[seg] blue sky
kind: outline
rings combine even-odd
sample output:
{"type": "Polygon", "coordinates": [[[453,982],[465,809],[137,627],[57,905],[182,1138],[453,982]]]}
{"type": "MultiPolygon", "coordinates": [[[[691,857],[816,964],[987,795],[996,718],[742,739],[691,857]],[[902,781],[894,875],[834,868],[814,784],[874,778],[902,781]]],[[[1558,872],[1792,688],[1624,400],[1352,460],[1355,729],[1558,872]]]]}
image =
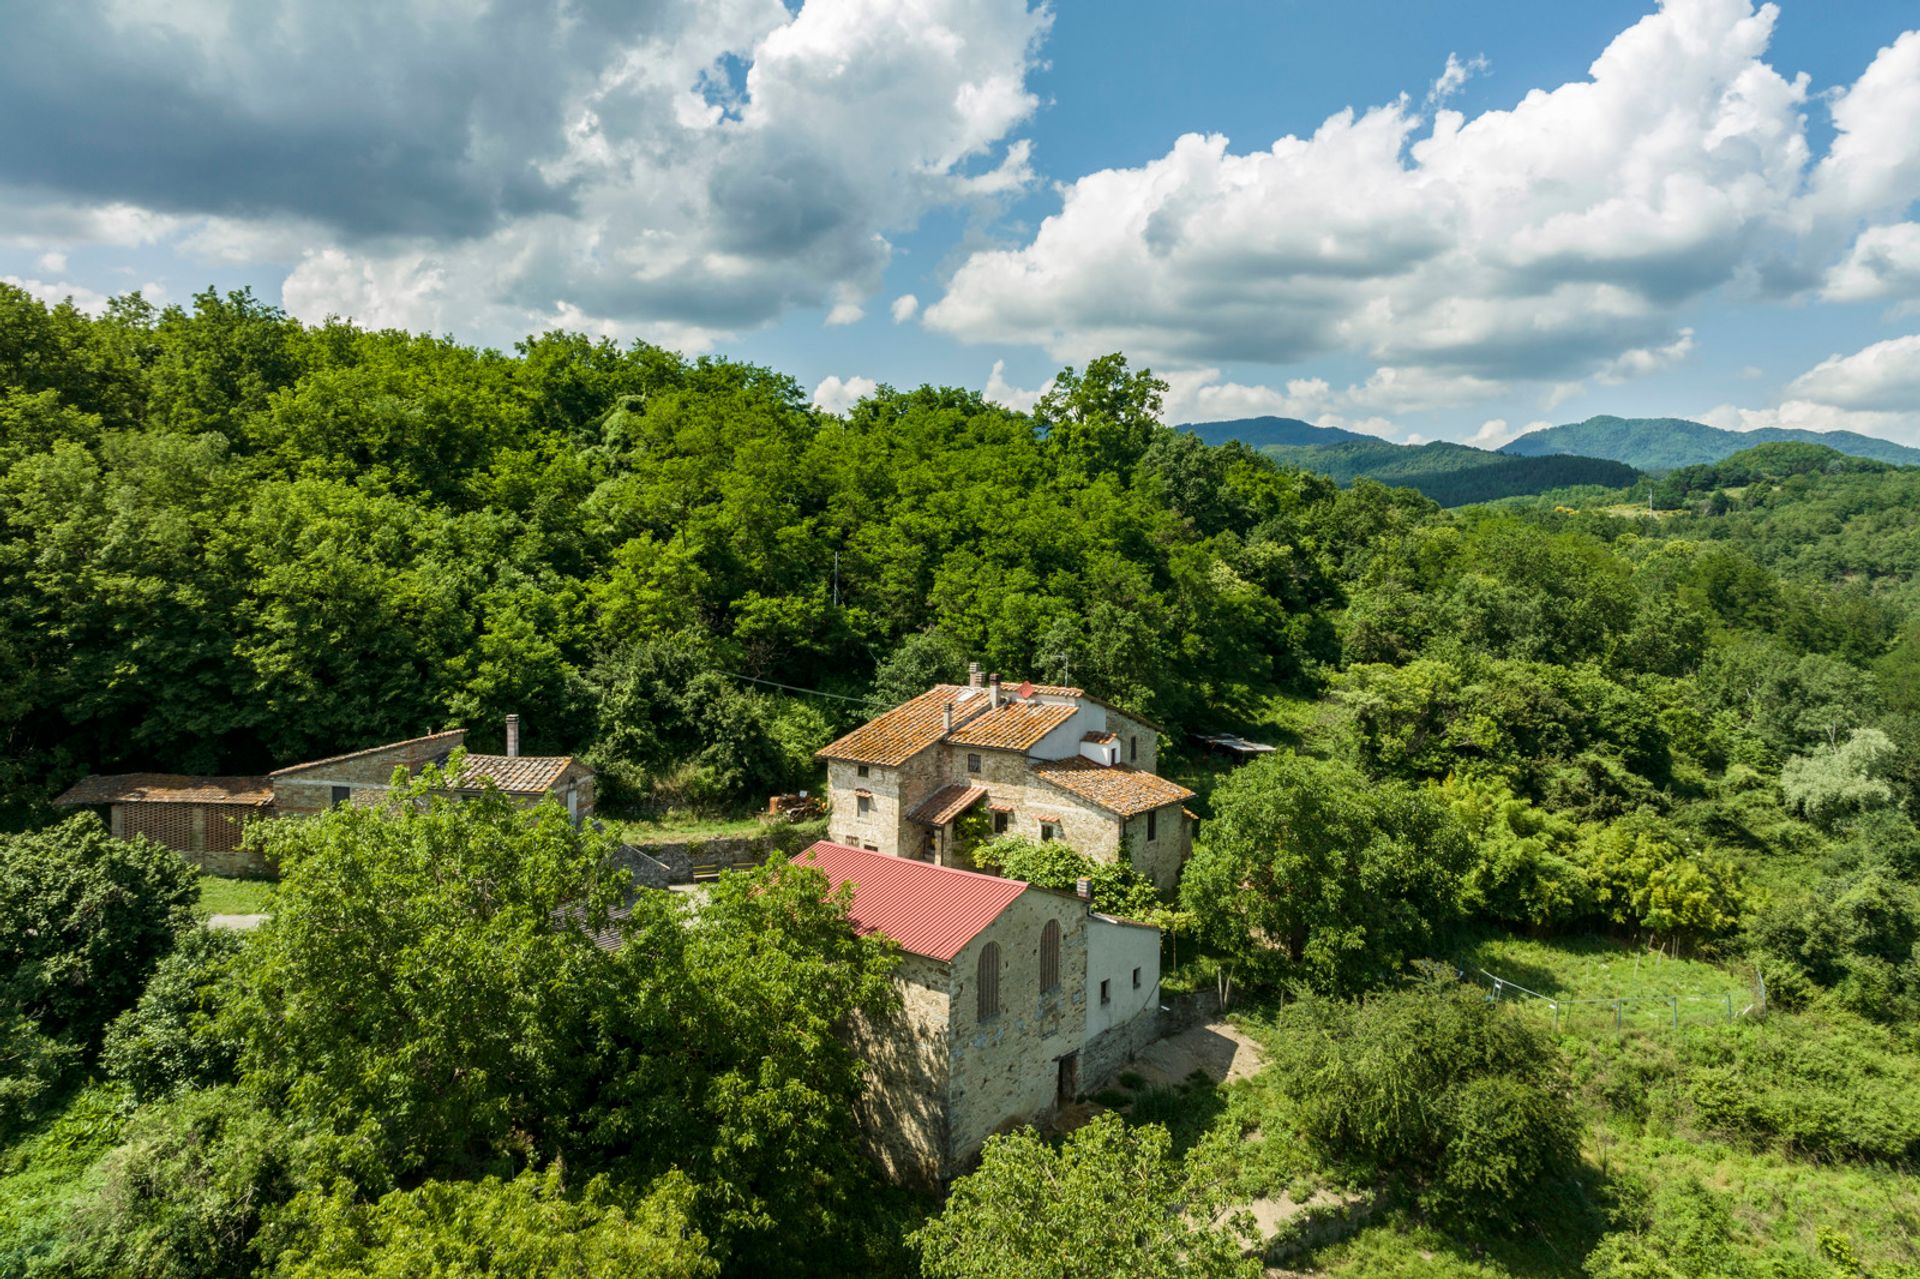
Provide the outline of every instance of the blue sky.
{"type": "Polygon", "coordinates": [[[1028,0],[569,0],[456,13],[438,2],[340,7],[313,0],[83,0],[0,15],[0,116],[29,126],[0,131],[0,278],[89,306],[134,287],[177,303],[204,286],[248,286],[307,320],[335,313],[498,345],[553,325],[754,359],[790,372],[835,409],[876,383],[969,385],[1023,408],[1061,365],[1119,348],[1167,377],[1173,421],[1277,412],[1401,439],[1502,441],[1529,427],[1602,413],[1690,416],[1725,426],[1843,428],[1920,442],[1920,32],[1912,0],[1543,3],[1088,0],[1039,7],[1028,0]]]}

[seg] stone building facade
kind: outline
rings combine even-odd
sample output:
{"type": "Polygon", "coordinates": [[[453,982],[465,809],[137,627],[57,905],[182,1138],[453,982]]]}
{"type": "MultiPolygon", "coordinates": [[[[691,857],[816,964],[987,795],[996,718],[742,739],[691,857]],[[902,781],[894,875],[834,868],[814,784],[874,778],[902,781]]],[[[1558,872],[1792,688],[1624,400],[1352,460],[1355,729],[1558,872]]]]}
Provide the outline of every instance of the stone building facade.
{"type": "MultiPolygon", "coordinates": [[[[145,773],[88,777],[54,800],[58,806],[104,808],[115,837],[145,836],[176,851],[203,868],[220,874],[270,876],[274,870],[260,854],[241,848],[244,825],[254,820],[321,813],[342,802],[369,806],[386,800],[398,772],[410,777],[429,765],[444,765],[465,740],[465,729],[455,729],[285,767],[263,777],[214,777],[145,773]]],[[[591,813],[594,801],[594,771],[573,757],[525,756],[518,754],[518,723],[510,716],[507,755],[464,755],[453,787],[457,793],[476,794],[489,785],[522,802],[533,803],[551,794],[564,804],[577,822],[591,813]]]]}
{"type": "Polygon", "coordinates": [[[903,1182],[939,1185],[966,1169],[990,1135],[1036,1119],[1110,1079],[1132,1050],[1115,1052],[1117,1044],[1150,1041],[1157,1021],[1158,930],[1098,914],[1081,898],[1004,879],[822,841],[801,857],[826,872],[832,884],[853,883],[852,921],[859,930],[883,932],[900,943],[904,955],[895,979],[901,1007],[886,1020],[857,1019],[850,1032],[854,1048],[870,1066],[859,1115],[868,1146],[890,1176],[903,1182]],[[1118,959],[1142,970],[1143,987],[1157,998],[1143,1002],[1129,983],[1125,1001],[1103,1005],[1099,1019],[1089,1015],[1099,989],[1089,962],[1096,955],[1110,966],[1118,959]]]}
{"type": "Polygon", "coordinates": [[[955,830],[962,816],[984,811],[993,833],[1062,840],[1081,854],[1103,860],[1129,860],[1164,892],[1172,892],[1191,847],[1194,821],[1184,804],[1192,792],[1156,775],[1158,731],[1143,719],[1074,688],[983,681],[976,672],[967,685],[940,685],[863,725],[818,752],[827,763],[831,838],[843,844],[947,866],[967,866],[955,830]]]}

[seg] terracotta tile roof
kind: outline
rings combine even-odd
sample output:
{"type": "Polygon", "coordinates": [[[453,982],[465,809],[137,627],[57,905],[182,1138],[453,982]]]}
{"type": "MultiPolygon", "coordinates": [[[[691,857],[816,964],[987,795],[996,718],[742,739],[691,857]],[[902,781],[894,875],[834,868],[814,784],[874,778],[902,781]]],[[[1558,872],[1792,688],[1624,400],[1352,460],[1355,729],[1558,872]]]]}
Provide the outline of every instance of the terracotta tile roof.
{"type": "MultiPolygon", "coordinates": [[[[1003,681],[1001,707],[989,712],[990,689],[942,684],[884,713],[816,752],[816,757],[895,767],[944,738],[958,745],[1024,751],[1072,716],[1075,703],[1023,701],[1013,696],[1013,687],[1003,681]],[[945,710],[951,704],[956,725],[950,734],[945,725],[945,710]]],[[[1134,712],[1115,707],[1072,686],[1027,685],[1034,697],[1069,698],[1101,705],[1157,730],[1156,726],[1134,712]]]]}
{"type": "Polygon", "coordinates": [[[972,696],[963,699],[958,696],[967,690],[960,686],[939,685],[862,725],[815,753],[820,757],[896,767],[945,736],[945,708],[955,704],[955,723],[962,723],[985,710],[989,698],[985,690],[972,690],[972,696]]]}
{"type": "Polygon", "coordinates": [[[115,803],[185,803],[263,806],[273,802],[273,792],[268,778],[251,776],[203,776],[151,773],[86,777],[52,801],[59,806],[84,806],[115,803]]]}
{"type": "Polygon", "coordinates": [[[850,917],[858,933],[880,932],[894,939],[904,950],[943,962],[949,962],[1028,888],[1027,883],[895,857],[821,841],[802,854],[795,864],[810,864],[825,872],[834,888],[850,881],[854,886],[850,917]]]}
{"type": "Polygon", "coordinates": [[[325,758],[297,763],[274,771],[268,776],[281,777],[324,765],[330,765],[401,747],[416,746],[425,747],[432,746],[448,752],[464,743],[465,730],[461,728],[379,745],[325,758]]]}
{"type": "Polygon", "coordinates": [[[1083,735],[1082,741],[1090,743],[1105,743],[1114,741],[1118,737],[1116,733],[1109,731],[1090,731],[1083,735]]]}
{"type": "Polygon", "coordinates": [[[553,757],[485,755],[468,754],[464,757],[457,784],[460,789],[476,789],[485,781],[490,781],[501,791],[512,794],[541,794],[554,787],[574,760],[572,756],[553,757]]]}
{"type": "Polygon", "coordinates": [[[967,810],[989,793],[985,787],[959,783],[946,786],[935,792],[908,814],[910,820],[931,826],[943,826],[967,810]]]}
{"type": "Polygon", "coordinates": [[[1072,703],[1003,702],[999,708],[976,716],[947,736],[954,745],[1025,751],[1073,716],[1078,708],[1072,703]]]}
{"type": "Polygon", "coordinates": [[[1130,816],[1191,798],[1195,792],[1157,775],[1124,765],[1104,766],[1079,756],[1059,760],[1031,762],[1030,770],[1044,781],[1123,816],[1130,816]]]}

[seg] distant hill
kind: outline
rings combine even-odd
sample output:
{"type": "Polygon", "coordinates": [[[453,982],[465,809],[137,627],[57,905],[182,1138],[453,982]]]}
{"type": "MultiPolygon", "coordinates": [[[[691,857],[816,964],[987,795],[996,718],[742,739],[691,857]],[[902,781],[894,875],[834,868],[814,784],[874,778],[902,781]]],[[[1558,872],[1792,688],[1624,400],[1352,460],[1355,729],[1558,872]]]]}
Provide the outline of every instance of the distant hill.
{"type": "Polygon", "coordinates": [[[1245,419],[1185,424],[1179,428],[1193,433],[1212,446],[1237,440],[1256,450],[1272,447],[1313,446],[1355,441],[1375,441],[1373,437],[1337,428],[1315,426],[1302,420],[1275,416],[1263,416],[1245,419]]]}
{"type": "Polygon", "coordinates": [[[1675,418],[1629,419],[1600,415],[1579,423],[1560,425],[1523,435],[1498,451],[1516,457],[1574,455],[1615,460],[1643,470],[1665,471],[1681,467],[1711,464],[1759,444],[1789,442],[1820,445],[1848,455],[1901,465],[1920,465],[1920,450],[1851,432],[1821,432],[1785,428],[1733,431],[1675,418]]]}
{"type": "Polygon", "coordinates": [[[1462,444],[1393,444],[1376,437],[1284,417],[1254,417],[1232,422],[1194,422],[1180,428],[1214,445],[1236,439],[1281,464],[1318,472],[1343,485],[1365,478],[1420,491],[1443,506],[1462,506],[1589,484],[1622,489],[1640,477],[1633,467],[1592,457],[1511,457],[1462,444]]]}

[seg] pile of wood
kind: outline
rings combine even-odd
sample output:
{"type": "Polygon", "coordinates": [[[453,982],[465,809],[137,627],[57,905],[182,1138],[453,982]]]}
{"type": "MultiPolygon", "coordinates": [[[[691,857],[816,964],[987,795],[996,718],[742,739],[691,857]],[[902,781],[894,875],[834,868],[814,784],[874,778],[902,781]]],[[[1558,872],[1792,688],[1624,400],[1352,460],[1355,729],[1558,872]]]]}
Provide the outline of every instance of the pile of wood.
{"type": "Polygon", "coordinates": [[[762,822],[802,822],[825,816],[825,805],[821,797],[803,791],[796,794],[773,795],[769,798],[767,811],[762,816],[762,822]]]}

